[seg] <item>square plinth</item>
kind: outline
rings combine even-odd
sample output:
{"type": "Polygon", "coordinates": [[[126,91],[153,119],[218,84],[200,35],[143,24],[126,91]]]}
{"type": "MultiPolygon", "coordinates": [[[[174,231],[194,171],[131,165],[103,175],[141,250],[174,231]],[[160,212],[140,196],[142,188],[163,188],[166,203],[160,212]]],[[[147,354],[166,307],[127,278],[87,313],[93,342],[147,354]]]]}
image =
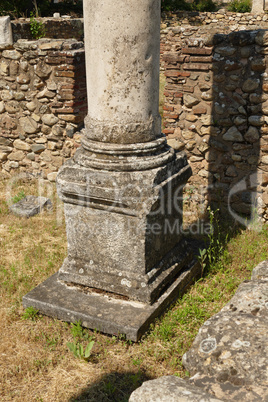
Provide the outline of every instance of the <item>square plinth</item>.
{"type": "Polygon", "coordinates": [[[70,159],[59,171],[57,179],[58,192],[64,204],[68,249],[68,255],[59,271],[59,281],[87,286],[122,295],[145,304],[152,304],[157,301],[163,291],[178,275],[182,268],[186,266],[191,256],[191,251],[184,242],[182,230],[183,188],[191,172],[184,154],[178,155],[167,165],[144,171],[100,171],[79,165],[70,159]]]}
{"type": "Polygon", "coordinates": [[[54,274],[23,297],[23,306],[26,308],[31,306],[40,311],[38,312],[64,321],[71,322],[81,321],[82,326],[108,334],[115,335],[124,334],[126,338],[135,342],[139,340],[149,327],[150,323],[180,296],[181,296],[193,281],[200,275],[201,269],[199,264],[194,258],[155,303],[152,305],[135,301],[121,299],[110,294],[92,292],[87,293],[82,288],[67,285],[58,279],[58,273],[54,274]]]}

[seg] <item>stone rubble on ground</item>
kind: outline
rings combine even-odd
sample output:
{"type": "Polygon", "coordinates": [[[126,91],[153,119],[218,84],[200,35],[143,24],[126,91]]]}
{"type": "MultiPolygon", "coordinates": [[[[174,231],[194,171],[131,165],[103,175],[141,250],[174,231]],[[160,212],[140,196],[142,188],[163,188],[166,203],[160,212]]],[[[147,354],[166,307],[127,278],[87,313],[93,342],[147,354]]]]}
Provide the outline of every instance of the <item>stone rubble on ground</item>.
{"type": "Polygon", "coordinates": [[[20,217],[26,217],[28,218],[32,216],[36,215],[42,211],[44,209],[50,209],[52,208],[52,204],[50,199],[45,197],[29,195],[29,196],[24,197],[23,199],[16,203],[10,206],[10,211],[16,215],[20,217]]]}

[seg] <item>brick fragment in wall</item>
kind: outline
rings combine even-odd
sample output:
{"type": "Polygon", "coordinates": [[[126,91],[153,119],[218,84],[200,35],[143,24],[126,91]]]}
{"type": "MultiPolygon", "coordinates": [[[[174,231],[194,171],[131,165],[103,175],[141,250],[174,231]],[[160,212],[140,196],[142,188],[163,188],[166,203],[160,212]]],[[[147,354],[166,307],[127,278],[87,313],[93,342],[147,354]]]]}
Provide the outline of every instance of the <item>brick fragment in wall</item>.
{"type": "Polygon", "coordinates": [[[166,70],[165,72],[165,76],[168,77],[189,77],[190,75],[190,73],[189,72],[174,70],[166,70]]]}
{"type": "Polygon", "coordinates": [[[211,46],[211,48],[201,47],[203,48],[194,48],[189,47],[185,48],[182,48],[181,50],[182,54],[199,55],[211,55],[213,50],[211,46]]]}
{"type": "Polygon", "coordinates": [[[211,65],[207,63],[186,63],[182,65],[182,68],[185,70],[204,71],[209,71],[211,69],[211,65]]]}

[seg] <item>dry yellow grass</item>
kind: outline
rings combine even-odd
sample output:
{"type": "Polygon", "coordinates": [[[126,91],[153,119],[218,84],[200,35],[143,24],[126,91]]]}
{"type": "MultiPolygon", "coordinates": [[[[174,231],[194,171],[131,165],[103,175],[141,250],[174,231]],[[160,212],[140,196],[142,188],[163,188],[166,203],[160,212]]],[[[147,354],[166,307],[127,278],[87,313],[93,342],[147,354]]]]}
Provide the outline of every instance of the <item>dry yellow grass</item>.
{"type": "MultiPolygon", "coordinates": [[[[156,322],[149,333],[136,345],[124,340],[89,331],[95,342],[89,362],[75,358],[65,344],[74,340],[68,324],[44,316],[33,320],[23,318],[22,297],[31,289],[59,269],[66,253],[66,240],[64,220],[59,219],[61,212],[54,190],[52,200],[57,207],[51,213],[47,212],[29,219],[19,218],[9,214],[5,199],[7,180],[2,180],[0,186],[0,334],[0,401],[7,401],[127,401],[131,392],[146,379],[169,374],[186,375],[180,363],[182,355],[189,347],[200,325],[226,303],[240,282],[249,276],[250,270],[260,261],[268,257],[267,246],[268,230],[260,234],[245,232],[229,243],[229,251],[220,263],[227,268],[216,267],[214,272],[193,286],[189,293],[156,322]]],[[[23,190],[26,195],[37,193],[37,182],[33,180],[29,182],[19,182],[12,188],[12,198],[23,190]]],[[[86,346],[87,340],[80,340],[86,346]]]]}

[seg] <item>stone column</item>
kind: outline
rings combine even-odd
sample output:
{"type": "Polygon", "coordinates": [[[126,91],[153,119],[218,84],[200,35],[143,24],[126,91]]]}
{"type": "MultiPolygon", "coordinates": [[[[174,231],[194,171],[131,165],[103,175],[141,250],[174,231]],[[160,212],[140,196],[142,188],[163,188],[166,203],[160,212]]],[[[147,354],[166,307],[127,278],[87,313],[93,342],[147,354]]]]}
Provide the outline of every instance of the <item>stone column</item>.
{"type": "Polygon", "coordinates": [[[57,275],[49,279],[36,291],[24,297],[24,305],[33,305],[33,299],[43,300],[34,305],[44,312],[69,321],[81,320],[84,326],[111,333],[124,332],[131,340],[137,340],[149,325],[150,321],[173,300],[176,295],[186,287],[196,271],[196,264],[191,268],[191,250],[181,235],[182,215],[182,189],[192,172],[184,154],[177,154],[167,145],[165,137],[161,133],[160,118],[158,114],[160,26],[160,0],[86,0],[84,4],[84,15],[88,108],[82,145],[73,158],[60,169],[57,178],[58,194],[64,203],[68,244],[68,255],[57,275]],[[109,298],[99,296],[99,292],[108,292],[109,298]],[[90,296],[83,293],[90,291],[90,296]]]}
{"type": "Polygon", "coordinates": [[[116,1],[112,0],[101,1],[97,0],[84,1],[85,35],[87,76],[88,115],[86,119],[86,138],[93,141],[118,144],[131,144],[142,143],[153,140],[160,134],[161,130],[158,108],[159,102],[159,63],[160,23],[159,0],[116,1]]]}
{"type": "MultiPolygon", "coordinates": [[[[159,82],[160,26],[160,0],[115,1],[109,0],[101,2],[94,0],[84,2],[85,36],[87,80],[88,114],[85,120],[85,134],[80,151],[76,155],[75,160],[82,165],[99,169],[120,169],[124,162],[124,169],[136,170],[137,166],[136,154],[147,155],[163,147],[165,140],[161,135],[161,120],[159,114],[159,82]],[[122,161],[122,157],[127,155],[129,159],[122,161]]],[[[153,158],[144,160],[139,158],[140,168],[145,168],[158,166],[172,158],[170,151],[157,161],[153,158]]]]}
{"type": "Polygon", "coordinates": [[[160,119],[158,110],[159,98],[160,0],[154,0],[108,0],[102,1],[92,0],[84,2],[84,13],[88,108],[82,145],[75,155],[59,172],[57,181],[59,194],[65,204],[68,244],[68,256],[59,272],[59,280],[70,283],[75,283],[124,295],[134,300],[153,303],[161,293],[161,289],[178,273],[181,267],[172,265],[171,261],[175,254],[181,237],[178,227],[182,224],[181,198],[182,186],[190,175],[190,168],[184,155],[175,155],[174,150],[167,146],[165,137],[161,134],[160,119]]]}

